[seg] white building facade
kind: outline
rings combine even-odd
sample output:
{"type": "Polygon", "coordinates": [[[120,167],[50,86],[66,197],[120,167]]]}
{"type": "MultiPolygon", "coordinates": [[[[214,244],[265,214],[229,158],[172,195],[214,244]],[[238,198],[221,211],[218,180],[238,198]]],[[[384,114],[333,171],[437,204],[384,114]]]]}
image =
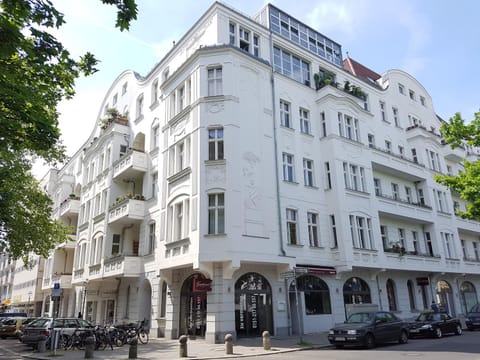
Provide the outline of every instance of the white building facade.
{"type": "Polygon", "coordinates": [[[48,189],[55,203],[54,216],[73,227],[72,241],[58,246],[46,262],[43,277],[44,303],[48,302],[53,283],[60,283],[63,295],[54,311],[65,316],[80,316],[97,323],[149,320],[153,334],[173,338],[186,334],[205,338],[211,342],[222,342],[227,332],[240,336],[260,336],[265,329],[276,335],[324,331],[340,321],[355,307],[375,307],[396,312],[401,318],[409,318],[434,300],[458,317],[477,301],[480,284],[480,223],[461,219],[454,214],[465,205],[460,198],[433,180],[435,173],[458,173],[464,158],[476,159],[475,150],[451,149],[439,136],[440,119],[435,114],[431,97],[419,82],[404,72],[395,69],[379,75],[347,57],[343,59],[340,45],[270,4],[252,19],[216,1],[145,78],[131,71],[123,72],[107,91],[92,135],[64,167],[49,174],[48,189]]]}

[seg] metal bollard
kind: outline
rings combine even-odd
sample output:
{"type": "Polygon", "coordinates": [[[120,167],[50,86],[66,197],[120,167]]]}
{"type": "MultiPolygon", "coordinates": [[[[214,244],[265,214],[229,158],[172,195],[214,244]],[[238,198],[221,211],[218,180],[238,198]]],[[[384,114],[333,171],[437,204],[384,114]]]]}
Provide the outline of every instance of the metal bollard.
{"type": "Polygon", "coordinates": [[[138,342],[136,338],[133,338],[129,343],[130,345],[129,350],[129,354],[128,359],[137,359],[137,349],[138,342]]]}
{"type": "Polygon", "coordinates": [[[185,335],[181,335],[179,339],[180,344],[179,353],[179,357],[188,357],[187,345],[188,337],[185,335]]]}
{"type": "Polygon", "coordinates": [[[37,345],[37,351],[40,353],[46,352],[46,343],[47,339],[46,336],[42,336],[38,342],[37,345]]]}
{"type": "Polygon", "coordinates": [[[94,357],[95,342],[95,338],[93,336],[89,336],[85,338],[85,351],[84,358],[87,359],[93,359],[94,357]]]}
{"type": "Polygon", "coordinates": [[[271,350],[270,338],[270,334],[269,331],[264,331],[262,334],[263,342],[263,346],[264,350],[271,350]]]}
{"type": "Polygon", "coordinates": [[[226,354],[228,355],[232,355],[233,353],[233,336],[230,334],[226,334],[224,340],[225,340],[225,344],[226,354]]]}

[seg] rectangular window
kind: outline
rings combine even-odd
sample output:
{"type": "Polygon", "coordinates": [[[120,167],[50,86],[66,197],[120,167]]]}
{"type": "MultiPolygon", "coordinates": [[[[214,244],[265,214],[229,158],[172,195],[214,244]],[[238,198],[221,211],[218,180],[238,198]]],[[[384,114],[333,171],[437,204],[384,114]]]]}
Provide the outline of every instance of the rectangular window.
{"type": "Polygon", "coordinates": [[[117,255],[121,253],[121,238],[120,234],[113,234],[112,242],[111,253],[113,255],[117,255]]]}
{"type": "Polygon", "coordinates": [[[160,129],[158,125],[156,126],[154,126],[152,130],[152,150],[157,149],[159,146],[159,138],[160,134],[159,131],[160,129]]]}
{"type": "Polygon", "coordinates": [[[423,189],[419,188],[418,190],[417,188],[417,192],[418,200],[421,205],[425,205],[425,201],[423,189]]]}
{"type": "Polygon", "coordinates": [[[303,159],[303,163],[304,181],[304,185],[306,186],[310,186],[310,187],[314,186],[313,161],[308,159],[303,159]]]}
{"type": "Polygon", "coordinates": [[[301,132],[307,134],[311,134],[311,127],[309,117],[309,111],[305,109],[301,108],[299,110],[300,124],[301,132]]]}
{"type": "Polygon", "coordinates": [[[403,159],[404,155],[404,147],[400,145],[398,145],[398,152],[399,154],[403,159]]]}
{"type": "Polygon", "coordinates": [[[156,172],[152,174],[151,179],[152,180],[151,185],[151,194],[152,198],[156,198],[157,197],[158,189],[158,172],[156,172]]]}
{"type": "Polygon", "coordinates": [[[414,163],[418,163],[418,160],[417,153],[415,148],[412,148],[411,151],[412,156],[412,160],[414,163]]]}
{"type": "Polygon", "coordinates": [[[180,202],[174,205],[173,212],[174,210],[173,219],[173,241],[180,240],[182,239],[184,234],[183,231],[183,219],[184,213],[183,204],[184,203],[180,202]]]}
{"type": "Polygon", "coordinates": [[[404,85],[400,84],[398,84],[399,93],[405,95],[405,89],[404,85]]]}
{"type": "Polygon", "coordinates": [[[307,215],[308,229],[309,243],[311,247],[317,247],[319,246],[318,235],[318,214],[312,213],[310,211],[307,215]]]}
{"type": "Polygon", "coordinates": [[[386,140],[385,141],[385,147],[387,152],[390,153],[392,152],[392,145],[390,141],[386,140]]]}
{"type": "Polygon", "coordinates": [[[396,127],[400,127],[400,123],[398,111],[398,108],[394,107],[392,107],[393,116],[394,120],[394,123],[396,127]]]}
{"type": "Polygon", "coordinates": [[[310,64],[302,59],[298,57],[293,55],[288,52],[277,47],[274,47],[274,54],[273,58],[274,66],[274,70],[295,80],[310,87],[310,64]]]}
{"type": "Polygon", "coordinates": [[[462,249],[463,259],[468,259],[467,254],[466,248],[466,244],[465,240],[462,239],[460,240],[462,249]]]}
{"type": "Polygon", "coordinates": [[[343,165],[344,173],[345,187],[348,189],[362,192],[366,192],[366,188],[365,175],[364,168],[362,167],[344,162],[343,165]]]}
{"type": "Polygon", "coordinates": [[[158,101],[158,79],[157,79],[152,83],[151,90],[151,105],[153,105],[157,103],[158,101]]]}
{"type": "Polygon", "coordinates": [[[420,97],[420,102],[422,106],[426,106],[426,101],[425,97],[421,96],[420,97]]]}
{"type": "Polygon", "coordinates": [[[381,116],[382,121],[387,122],[386,106],[385,102],[381,101],[380,100],[379,104],[381,116]]]}
{"type": "Polygon", "coordinates": [[[416,96],[414,91],[410,89],[409,90],[409,95],[410,99],[415,101],[416,100],[416,96]]]}
{"type": "Polygon", "coordinates": [[[326,185],[326,189],[332,189],[332,184],[331,173],[330,166],[329,162],[325,162],[325,167],[326,185]]]}
{"type": "Polygon", "coordinates": [[[224,160],[224,145],[223,132],[223,128],[218,128],[214,129],[208,129],[209,155],[209,160],[224,160]]]}
{"type": "Polygon", "coordinates": [[[479,247],[478,242],[473,242],[473,246],[475,259],[476,261],[480,261],[479,247]]]}
{"type": "Polygon", "coordinates": [[[338,113],[339,136],[346,138],[351,140],[358,141],[360,140],[359,133],[359,124],[358,119],[352,118],[351,116],[345,115],[341,113],[338,113]]]}
{"type": "Polygon", "coordinates": [[[289,103],[284,101],[285,100],[280,100],[280,114],[281,126],[291,128],[290,111],[290,105],[289,103]]]}
{"type": "Polygon", "coordinates": [[[293,182],[294,180],[294,159],[293,155],[287,153],[283,153],[282,155],[283,167],[283,179],[284,181],[293,182]]]}
{"type": "Polygon", "coordinates": [[[375,148],[375,138],[373,134],[368,134],[368,143],[370,148],[375,148]]]}
{"type": "Polygon", "coordinates": [[[215,67],[217,68],[212,68],[208,69],[208,96],[214,96],[223,95],[222,73],[222,67],[215,67]]]}
{"type": "Polygon", "coordinates": [[[260,43],[259,36],[255,34],[253,37],[253,55],[257,57],[259,56],[259,51],[260,43]]]}
{"type": "Polygon", "coordinates": [[[374,182],[375,194],[377,196],[382,196],[381,183],[380,179],[376,178],[374,178],[374,182]]]}
{"type": "Polygon", "coordinates": [[[250,32],[241,27],[239,29],[239,48],[247,52],[250,52],[250,32]]]}
{"type": "Polygon", "coordinates": [[[418,238],[418,233],[416,231],[412,231],[413,246],[415,253],[416,254],[420,254],[420,248],[418,238]]]}
{"type": "Polygon", "coordinates": [[[286,209],[287,231],[287,238],[288,244],[294,245],[298,245],[297,228],[297,211],[293,209],[286,209]]]}
{"type": "Polygon", "coordinates": [[[394,183],[391,183],[392,195],[392,197],[393,199],[398,201],[399,199],[399,188],[398,184],[394,183]]]}
{"type": "Polygon", "coordinates": [[[330,222],[332,234],[333,241],[332,248],[338,248],[338,242],[336,228],[335,216],[333,215],[334,214],[330,215],[330,222]]]}
{"type": "Polygon", "coordinates": [[[225,234],[225,211],[224,196],[223,192],[218,194],[208,194],[208,234],[225,234]]]}
{"type": "Polygon", "coordinates": [[[388,238],[388,231],[386,226],[385,225],[381,225],[380,228],[381,237],[383,248],[386,249],[390,248],[390,244],[388,238]]]}
{"type": "Polygon", "coordinates": [[[354,248],[368,249],[372,249],[372,240],[371,223],[371,219],[365,217],[359,216],[350,215],[349,217],[351,230],[352,242],[354,248]]]}
{"type": "Polygon", "coordinates": [[[128,84],[126,81],[122,86],[122,95],[126,94],[127,90],[128,84]]]}
{"type": "Polygon", "coordinates": [[[441,235],[443,239],[444,243],[445,250],[445,254],[446,258],[450,259],[455,258],[455,252],[453,246],[453,234],[444,232],[441,232],[441,235]]]}
{"type": "Polygon", "coordinates": [[[321,112],[320,114],[321,124],[322,133],[321,134],[322,137],[326,137],[327,136],[326,123],[326,119],[325,112],[321,112]]]}
{"type": "Polygon", "coordinates": [[[430,232],[426,232],[424,233],[425,245],[426,249],[429,256],[434,256],[433,245],[431,238],[430,232]]]}
{"type": "Polygon", "coordinates": [[[399,244],[400,247],[406,248],[405,235],[405,230],[402,228],[398,228],[399,244]]]}
{"type": "Polygon", "coordinates": [[[406,200],[408,203],[412,203],[412,192],[410,187],[406,186],[404,188],[405,192],[406,200]]]}
{"type": "Polygon", "coordinates": [[[231,22],[229,24],[229,41],[230,45],[236,46],[236,24],[235,24],[231,22]]]}

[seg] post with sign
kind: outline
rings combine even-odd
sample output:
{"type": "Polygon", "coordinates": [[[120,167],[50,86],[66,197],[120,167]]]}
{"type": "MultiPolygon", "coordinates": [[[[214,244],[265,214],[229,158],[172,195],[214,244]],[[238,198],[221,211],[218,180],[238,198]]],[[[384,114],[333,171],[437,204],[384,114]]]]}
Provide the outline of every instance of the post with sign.
{"type": "MultiPolygon", "coordinates": [[[[298,321],[299,342],[303,344],[303,322],[301,318],[300,317],[300,306],[298,294],[297,281],[297,275],[306,273],[307,269],[301,268],[293,267],[293,271],[288,271],[281,274],[282,277],[288,280],[289,280],[293,279],[293,283],[294,287],[296,304],[296,310],[298,321]]],[[[289,290],[287,287],[287,295],[289,290]]],[[[289,296],[287,296],[287,301],[289,298],[289,296]]]]}
{"type": "Polygon", "coordinates": [[[56,331],[54,326],[55,322],[57,305],[59,300],[60,300],[61,292],[60,283],[54,283],[54,287],[52,288],[51,297],[53,303],[52,312],[52,319],[53,317],[51,332],[52,336],[50,341],[51,347],[53,349],[53,353],[54,357],[56,355],[56,351],[58,340],[58,335],[56,331]]]}

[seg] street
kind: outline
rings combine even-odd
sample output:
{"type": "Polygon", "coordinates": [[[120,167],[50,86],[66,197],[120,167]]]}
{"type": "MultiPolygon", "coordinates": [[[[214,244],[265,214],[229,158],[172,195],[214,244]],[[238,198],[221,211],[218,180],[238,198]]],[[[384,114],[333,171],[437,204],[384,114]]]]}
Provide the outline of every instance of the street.
{"type": "MultiPolygon", "coordinates": [[[[336,349],[331,348],[323,349],[299,351],[292,353],[283,353],[279,354],[262,356],[272,360],[291,360],[293,357],[296,360],[319,359],[326,360],[353,360],[359,359],[398,360],[407,358],[411,359],[434,360],[449,360],[453,359],[472,360],[480,360],[480,332],[474,332],[466,331],[460,336],[446,336],[440,339],[421,338],[419,339],[409,339],[409,343],[401,345],[395,343],[378,346],[374,349],[370,350],[356,348],[336,349]]],[[[243,359],[254,359],[259,357],[247,357],[243,359]]]]}

